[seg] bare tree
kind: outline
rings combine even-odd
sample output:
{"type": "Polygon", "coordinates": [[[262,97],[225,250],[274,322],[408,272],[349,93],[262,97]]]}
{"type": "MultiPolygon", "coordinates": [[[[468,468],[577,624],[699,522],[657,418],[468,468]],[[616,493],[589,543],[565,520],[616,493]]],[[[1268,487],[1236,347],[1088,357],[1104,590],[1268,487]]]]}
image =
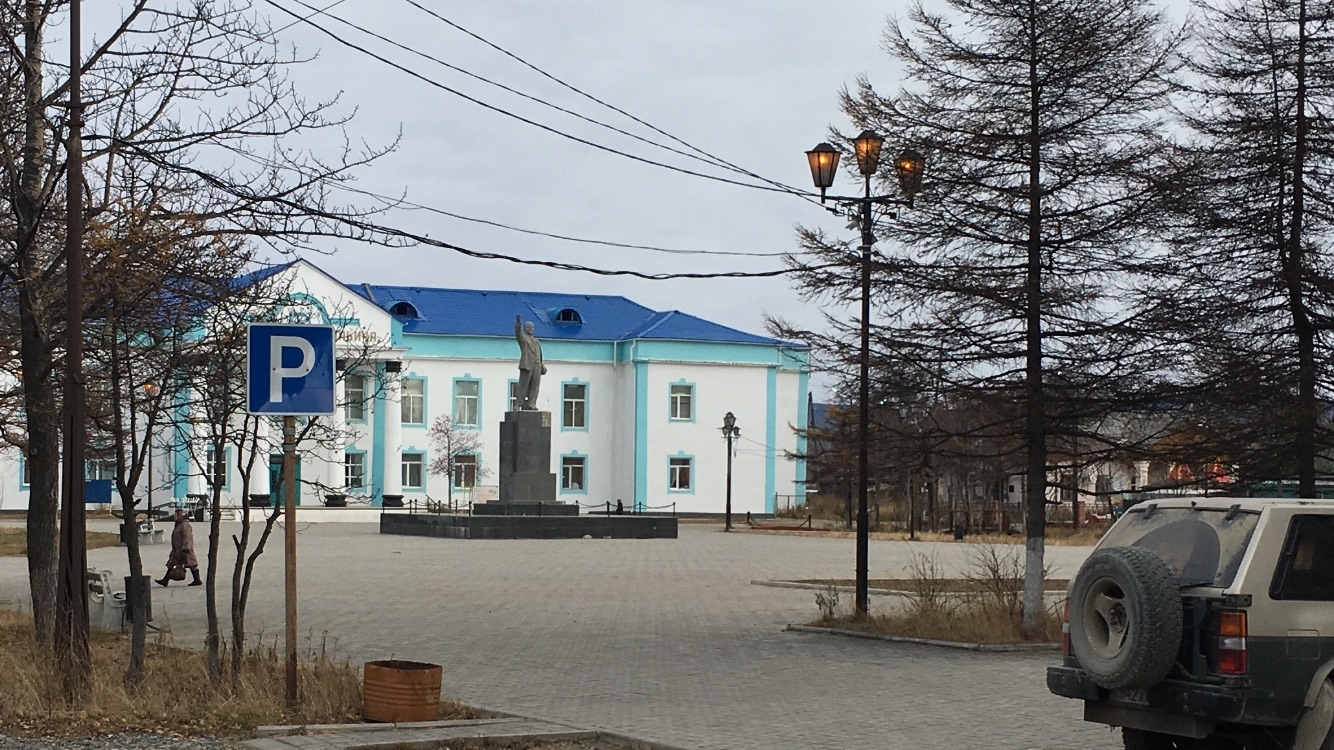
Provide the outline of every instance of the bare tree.
{"type": "MultiPolygon", "coordinates": [[[[474,456],[480,453],[482,446],[481,432],[474,428],[466,428],[455,425],[451,417],[447,415],[441,415],[434,420],[428,433],[431,441],[433,456],[429,466],[429,473],[445,477],[448,490],[448,507],[453,508],[453,489],[458,478],[456,474],[461,470],[460,456],[474,456]]],[[[485,467],[474,464],[468,464],[476,466],[476,480],[485,476],[489,470],[485,467]]]]}

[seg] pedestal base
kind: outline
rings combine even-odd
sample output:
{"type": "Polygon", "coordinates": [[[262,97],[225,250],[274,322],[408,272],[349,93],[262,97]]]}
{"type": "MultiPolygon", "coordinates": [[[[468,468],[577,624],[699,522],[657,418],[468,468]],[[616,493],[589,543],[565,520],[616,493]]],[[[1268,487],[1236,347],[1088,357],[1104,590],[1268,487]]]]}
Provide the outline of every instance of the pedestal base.
{"type": "Polygon", "coordinates": [[[472,515],[487,516],[577,516],[579,512],[579,505],[566,503],[518,502],[486,502],[472,505],[472,515]]]}
{"type": "Polygon", "coordinates": [[[586,537],[597,539],[675,539],[678,535],[678,521],[672,517],[634,516],[502,516],[427,514],[398,513],[381,513],[380,534],[462,539],[578,539],[586,537]]]}

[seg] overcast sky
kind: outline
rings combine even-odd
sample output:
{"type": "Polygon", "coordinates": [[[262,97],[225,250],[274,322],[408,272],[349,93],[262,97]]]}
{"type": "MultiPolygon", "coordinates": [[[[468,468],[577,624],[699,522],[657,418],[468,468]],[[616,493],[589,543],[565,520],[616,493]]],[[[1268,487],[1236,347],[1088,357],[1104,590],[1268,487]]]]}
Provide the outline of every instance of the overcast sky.
{"type": "MultiPolygon", "coordinates": [[[[900,81],[898,67],[880,47],[888,17],[905,13],[908,0],[424,0],[417,2],[558,77],[706,151],[788,186],[811,188],[803,152],[825,138],[829,126],[850,127],[838,109],[838,90],[865,72],[883,93],[893,93],[900,81]]],[[[795,225],[820,226],[851,238],[845,222],[796,197],[713,182],[637,162],[562,138],[431,86],[299,23],[278,33],[280,40],[317,59],[293,71],[293,80],[310,101],[340,96],[345,111],[357,109],[347,135],[379,147],[402,135],[397,150],[360,172],[359,187],[463,215],[560,235],[679,249],[781,254],[795,250],[795,225]]],[[[621,294],[658,310],[677,309],[760,334],[765,312],[818,326],[821,308],[802,301],[788,279],[644,281],[478,260],[435,248],[391,249],[340,242],[314,261],[345,282],[621,294]]],[[[343,0],[328,12],[458,67],[646,137],[666,140],[627,118],[593,104],[402,0],[343,0]]],[[[780,258],[671,255],[545,239],[418,211],[397,211],[381,221],[471,249],[606,268],[662,272],[760,271],[782,267],[780,258]]],[[[733,174],[653,148],[523,100],[371,38],[327,17],[313,17],[327,28],[460,92],[587,140],[674,165],[735,178],[733,174]]],[[[88,38],[113,21],[110,5],[93,6],[88,38]]],[[[264,0],[254,2],[280,28],[293,19],[264,0]]],[[[307,16],[295,0],[273,0],[307,16]]],[[[1185,10],[1186,0],[1172,0],[1175,17],[1185,10]]],[[[305,0],[322,8],[334,0],[305,0]]]]}
{"type": "MultiPolygon", "coordinates": [[[[803,152],[825,138],[829,125],[846,125],[837,107],[838,89],[864,71],[888,90],[897,84],[893,63],[879,48],[887,14],[900,11],[904,3],[867,0],[648,0],[492,1],[422,0],[422,4],[589,93],[713,154],[777,181],[808,189],[811,183],[803,152]]],[[[361,187],[465,215],[558,234],[667,248],[779,253],[795,249],[793,226],[803,223],[844,231],[842,221],[792,196],[715,183],[608,154],[526,125],[449,94],[298,25],[279,36],[319,58],[296,72],[296,81],[311,100],[337,95],[358,110],[349,134],[374,144],[388,143],[402,130],[399,149],[362,173],[361,187]]],[[[392,250],[341,243],[333,255],[316,261],[341,279],[379,283],[622,294],[656,309],[678,309],[752,332],[762,332],[765,311],[814,323],[819,310],[801,301],[788,279],[685,281],[640,281],[474,260],[434,248],[392,250]]],[[[346,0],[330,12],[459,67],[645,136],[664,140],[641,126],[577,96],[401,0],[346,0]]],[[[781,259],[667,255],[644,251],[590,246],[524,235],[421,212],[399,212],[386,221],[468,248],[596,266],[654,271],[757,271],[780,267],[781,259]]],[[[672,164],[728,175],[529,103],[325,19],[321,23],[438,81],[488,102],[593,141],[672,164]]],[[[257,5],[281,27],[291,19],[261,0],[257,5]]]]}

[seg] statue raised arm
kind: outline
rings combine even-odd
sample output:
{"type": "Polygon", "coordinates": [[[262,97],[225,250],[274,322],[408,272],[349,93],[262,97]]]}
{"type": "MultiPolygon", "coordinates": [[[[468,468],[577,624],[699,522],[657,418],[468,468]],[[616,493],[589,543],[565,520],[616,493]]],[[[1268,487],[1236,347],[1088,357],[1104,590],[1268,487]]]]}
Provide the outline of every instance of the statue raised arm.
{"type": "Polygon", "coordinates": [[[531,321],[524,324],[520,315],[516,315],[515,324],[515,335],[520,351],[519,368],[520,372],[518,392],[516,396],[516,410],[536,410],[541,376],[547,372],[544,365],[540,343],[534,335],[534,325],[531,321]]]}

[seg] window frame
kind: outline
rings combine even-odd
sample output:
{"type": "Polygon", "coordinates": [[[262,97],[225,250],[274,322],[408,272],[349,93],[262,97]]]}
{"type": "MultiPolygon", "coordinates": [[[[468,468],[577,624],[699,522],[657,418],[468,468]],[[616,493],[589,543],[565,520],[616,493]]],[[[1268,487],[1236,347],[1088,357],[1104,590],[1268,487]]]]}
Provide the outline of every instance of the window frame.
{"type": "Polygon", "coordinates": [[[694,454],[678,453],[667,457],[667,489],[670,494],[694,494],[697,483],[697,468],[694,454]],[[678,467],[683,460],[687,471],[687,479],[688,485],[684,487],[674,487],[676,476],[673,470],[678,467]]]}
{"type": "Polygon", "coordinates": [[[414,375],[400,377],[399,389],[400,411],[400,425],[410,427],[425,427],[427,422],[427,378],[414,375]],[[405,417],[404,411],[410,411],[408,398],[420,399],[421,421],[411,421],[405,417]],[[405,386],[409,383],[420,383],[421,394],[409,394],[405,386]]]}
{"type": "Polygon", "coordinates": [[[507,396],[507,412],[513,412],[517,411],[518,402],[517,397],[517,391],[520,381],[516,379],[508,379],[507,396]]]}
{"type": "Polygon", "coordinates": [[[668,421],[676,423],[694,423],[696,419],[696,383],[681,380],[669,384],[668,393],[669,398],[668,421]],[[679,416],[678,403],[678,395],[674,390],[679,387],[686,387],[689,393],[685,396],[690,415],[685,417],[679,416]]]}
{"type": "Polygon", "coordinates": [[[453,426],[462,429],[480,429],[483,421],[483,412],[482,405],[483,393],[482,380],[466,373],[462,376],[454,378],[452,382],[452,405],[451,418],[453,426]],[[469,422],[461,421],[459,413],[460,398],[469,398],[473,400],[474,414],[475,421],[469,422]],[[472,383],[476,385],[476,394],[472,396],[460,396],[458,386],[462,383],[472,383]]]}
{"type": "Polygon", "coordinates": [[[368,378],[364,373],[350,372],[344,375],[344,393],[343,416],[345,423],[359,424],[367,422],[368,407],[368,400],[366,395],[368,378]],[[353,390],[350,385],[354,378],[361,382],[359,390],[362,395],[355,402],[351,394],[353,390]],[[353,417],[350,412],[354,404],[360,411],[360,416],[353,417]]]}
{"type": "MultiPolygon", "coordinates": [[[[205,459],[203,470],[205,488],[212,490],[211,481],[213,477],[212,473],[214,457],[214,446],[206,446],[205,459]]],[[[225,446],[223,451],[224,473],[224,479],[222,490],[225,492],[231,489],[230,483],[232,470],[232,455],[230,446],[225,446]]]]}
{"type": "Polygon", "coordinates": [[[426,488],[426,452],[409,446],[400,453],[400,471],[401,487],[404,492],[424,492],[426,488]],[[416,464],[417,472],[417,484],[410,483],[409,464],[413,463],[408,460],[409,455],[417,458],[416,464]]]}
{"type": "Polygon", "coordinates": [[[455,455],[451,461],[452,467],[450,480],[451,484],[454,489],[472,489],[477,486],[480,474],[481,460],[480,454],[476,453],[461,453],[455,455]],[[459,459],[466,456],[474,459],[470,462],[464,462],[463,466],[471,465],[472,469],[472,484],[463,484],[459,483],[461,465],[459,459]]]}
{"type": "Polygon", "coordinates": [[[588,458],[586,454],[581,454],[577,452],[560,455],[560,494],[571,494],[588,495],[588,458]],[[566,473],[567,461],[577,461],[582,481],[580,489],[569,488],[566,473]]]}
{"type": "Polygon", "coordinates": [[[363,492],[368,488],[366,467],[366,452],[361,450],[345,449],[343,465],[344,471],[344,480],[341,488],[346,492],[357,491],[363,492]],[[350,478],[349,470],[352,466],[348,459],[354,456],[360,458],[358,463],[360,470],[360,484],[356,485],[352,485],[349,480],[350,478]]]}
{"type": "Polygon", "coordinates": [[[562,395],[561,402],[561,431],[566,432],[589,432],[589,413],[590,390],[589,383],[576,379],[569,381],[562,381],[561,386],[562,395]],[[567,411],[567,404],[582,403],[582,425],[571,425],[566,423],[567,411]],[[582,399],[570,399],[567,394],[567,388],[575,387],[584,389],[582,399]]]}
{"type": "MultiPolygon", "coordinates": [[[[1312,525],[1328,525],[1334,532],[1334,515],[1327,514],[1299,512],[1290,517],[1284,541],[1269,589],[1270,600],[1285,602],[1334,602],[1334,595],[1324,599],[1308,598],[1301,596],[1294,596],[1284,590],[1289,581],[1289,577],[1294,571],[1300,551],[1299,542],[1305,538],[1302,534],[1308,523],[1312,525]]],[[[1318,529],[1314,534],[1321,534],[1318,529]]]]}

